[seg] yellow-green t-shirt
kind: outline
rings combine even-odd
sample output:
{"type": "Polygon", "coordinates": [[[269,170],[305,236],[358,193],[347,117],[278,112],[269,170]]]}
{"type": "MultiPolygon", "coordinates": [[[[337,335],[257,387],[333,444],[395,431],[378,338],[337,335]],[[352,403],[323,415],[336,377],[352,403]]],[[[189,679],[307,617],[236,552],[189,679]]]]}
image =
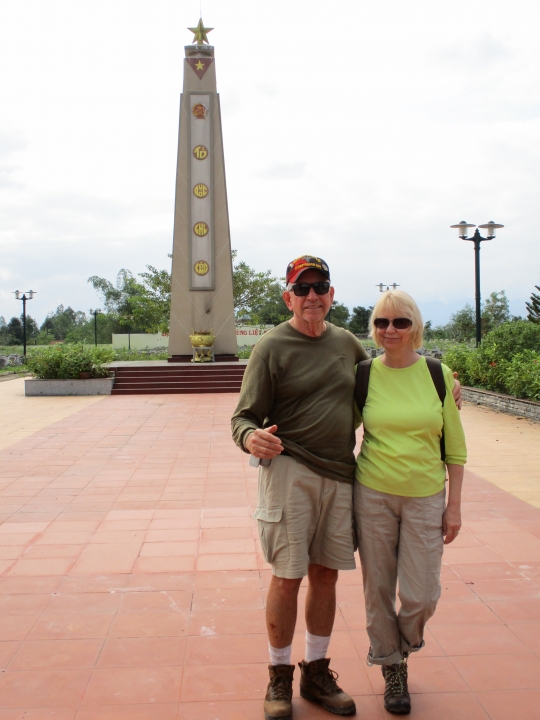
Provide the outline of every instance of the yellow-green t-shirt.
{"type": "MultiPolygon", "coordinates": [[[[458,410],[452,395],[454,381],[451,370],[442,364],[446,388],[445,402],[442,406],[424,357],[420,357],[412,366],[402,369],[388,368],[377,357],[372,363],[368,394],[363,412],[364,436],[360,454],[357,459],[356,478],[360,483],[372,489],[386,493],[409,497],[425,497],[436,494],[444,488],[445,478],[445,464],[441,461],[440,440],[444,424],[446,464],[464,465],[466,461],[466,448],[464,434],[458,410]]],[[[356,419],[360,416],[357,410],[356,419]]]]}

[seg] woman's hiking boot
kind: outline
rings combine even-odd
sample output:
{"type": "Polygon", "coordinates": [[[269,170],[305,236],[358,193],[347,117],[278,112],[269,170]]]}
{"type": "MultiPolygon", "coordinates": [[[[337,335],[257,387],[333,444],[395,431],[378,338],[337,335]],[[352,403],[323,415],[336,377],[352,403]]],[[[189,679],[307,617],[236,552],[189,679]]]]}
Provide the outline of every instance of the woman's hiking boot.
{"type": "Polygon", "coordinates": [[[408,676],[407,659],[405,658],[399,663],[391,665],[382,666],[381,670],[386,683],[384,697],[384,706],[387,711],[396,714],[409,714],[411,710],[411,706],[410,695],[408,689],[408,676]]]}

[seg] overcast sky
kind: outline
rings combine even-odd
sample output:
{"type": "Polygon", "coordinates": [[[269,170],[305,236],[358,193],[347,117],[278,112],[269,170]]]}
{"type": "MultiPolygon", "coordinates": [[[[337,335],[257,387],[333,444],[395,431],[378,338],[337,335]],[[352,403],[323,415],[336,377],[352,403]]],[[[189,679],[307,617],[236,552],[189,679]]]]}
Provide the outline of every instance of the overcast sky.
{"type": "MultiPolygon", "coordinates": [[[[232,245],[251,266],[283,276],[287,261],[306,252],[319,254],[329,262],[338,300],[348,305],[369,305],[377,298],[376,282],[398,283],[418,300],[427,321],[446,322],[451,312],[474,300],[473,248],[447,226],[463,220],[479,224],[492,220],[505,225],[496,240],[482,245],[482,295],[505,288],[514,314],[525,314],[524,302],[540,282],[539,215],[540,165],[539,0],[202,0],[203,21],[211,27],[222,108],[232,245]]],[[[101,303],[86,278],[96,274],[113,280],[121,267],[139,273],[148,265],[170,267],[179,106],[185,45],[193,40],[187,28],[198,23],[200,0],[0,0],[0,314],[8,319],[22,310],[11,291],[33,289],[38,293],[27,309],[40,321],[60,303],[87,311],[101,303]]]]}

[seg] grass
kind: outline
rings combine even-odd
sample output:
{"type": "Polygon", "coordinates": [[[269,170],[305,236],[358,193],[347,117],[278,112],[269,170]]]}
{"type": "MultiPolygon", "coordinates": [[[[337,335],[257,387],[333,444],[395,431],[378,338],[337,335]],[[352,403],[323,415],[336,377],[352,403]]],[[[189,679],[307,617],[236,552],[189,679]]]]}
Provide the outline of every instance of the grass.
{"type": "MultiPolygon", "coordinates": [[[[0,368],[0,377],[8,375],[17,374],[24,374],[28,373],[28,369],[24,365],[18,366],[11,365],[9,366],[0,368]]],[[[4,355],[7,356],[13,354],[22,355],[23,351],[23,346],[18,346],[0,346],[0,355],[4,355]]]]}
{"type": "Polygon", "coordinates": [[[0,377],[7,375],[11,375],[15,374],[20,375],[28,374],[29,372],[28,368],[24,365],[20,366],[9,366],[4,368],[0,368],[0,377]]]}
{"type": "Polygon", "coordinates": [[[137,350],[130,351],[125,349],[119,350],[115,350],[115,361],[136,361],[167,360],[169,356],[168,350],[160,348],[159,349],[148,351],[135,351],[137,350]]]}

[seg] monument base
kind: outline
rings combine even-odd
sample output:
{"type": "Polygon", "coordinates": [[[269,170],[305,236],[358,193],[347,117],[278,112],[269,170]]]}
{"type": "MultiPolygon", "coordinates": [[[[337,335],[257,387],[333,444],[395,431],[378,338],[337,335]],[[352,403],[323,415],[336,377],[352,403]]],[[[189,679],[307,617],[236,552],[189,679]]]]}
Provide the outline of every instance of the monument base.
{"type": "MultiPolygon", "coordinates": [[[[239,358],[235,355],[225,354],[216,354],[214,357],[215,363],[224,362],[238,362],[239,358]]],[[[192,361],[192,355],[173,355],[167,359],[169,363],[184,363],[192,361]]],[[[201,367],[205,365],[210,365],[213,363],[197,363],[197,365],[201,367]]]]}

